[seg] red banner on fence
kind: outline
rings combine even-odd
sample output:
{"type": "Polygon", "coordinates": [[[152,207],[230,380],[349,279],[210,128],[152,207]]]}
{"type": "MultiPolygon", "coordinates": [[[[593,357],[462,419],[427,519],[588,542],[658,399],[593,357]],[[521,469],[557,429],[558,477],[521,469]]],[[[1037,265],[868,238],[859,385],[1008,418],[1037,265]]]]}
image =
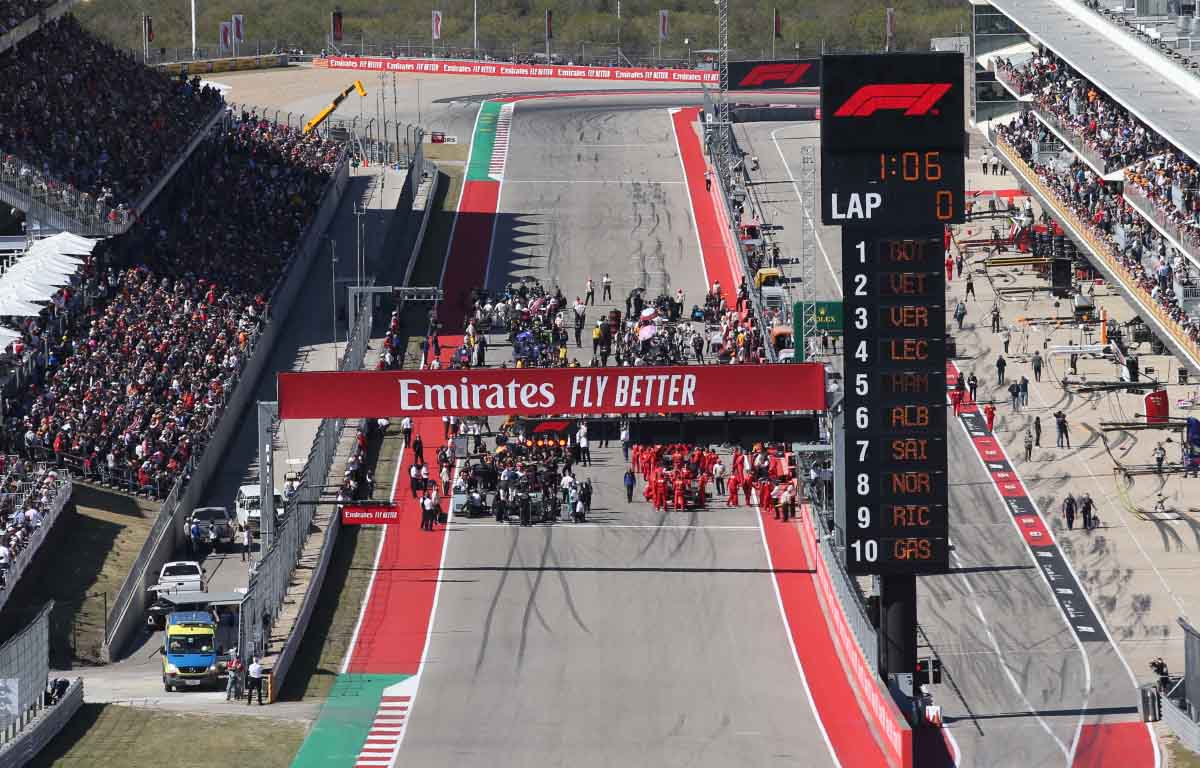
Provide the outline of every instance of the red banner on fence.
{"type": "Polygon", "coordinates": [[[417,371],[312,372],[279,373],[277,379],[279,411],[281,419],[347,418],[448,415],[578,415],[796,411],[821,411],[826,407],[824,366],[818,363],[763,365],[726,365],[620,368],[489,369],[417,371]]]}
{"type": "Polygon", "coordinates": [[[342,525],[362,525],[397,524],[402,523],[399,506],[391,504],[366,506],[350,505],[342,507],[342,525]]]}
{"type": "Polygon", "coordinates": [[[313,64],[334,69],[342,69],[429,74],[463,75],[578,80],[597,80],[619,82],[651,82],[705,84],[719,84],[719,73],[713,70],[667,69],[624,67],[588,67],[582,66],[518,64],[456,60],[420,59],[399,59],[343,56],[320,59],[313,64]]]}

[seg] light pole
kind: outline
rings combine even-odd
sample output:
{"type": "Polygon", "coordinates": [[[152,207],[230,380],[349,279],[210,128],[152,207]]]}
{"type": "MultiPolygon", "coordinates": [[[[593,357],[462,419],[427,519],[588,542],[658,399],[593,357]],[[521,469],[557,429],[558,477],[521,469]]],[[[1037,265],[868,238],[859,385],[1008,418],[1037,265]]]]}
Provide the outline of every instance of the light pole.
{"type": "Polygon", "coordinates": [[[478,60],[478,0],[474,0],[473,7],[473,47],[474,57],[478,60]]]}
{"type": "Polygon", "coordinates": [[[196,60],[197,50],[196,27],[196,0],[191,0],[191,40],[192,60],[196,60]]]}
{"type": "Polygon", "coordinates": [[[797,61],[799,61],[800,55],[800,43],[796,41],[795,46],[795,57],[797,61]]]}
{"type": "Polygon", "coordinates": [[[331,308],[333,352],[333,370],[338,370],[337,337],[337,319],[336,315],[337,305],[336,276],[336,266],[337,262],[336,251],[336,240],[327,236],[324,238],[329,241],[330,245],[331,261],[331,297],[332,301],[331,308]]]}
{"type": "Polygon", "coordinates": [[[691,62],[690,39],[685,36],[684,43],[688,50],[687,67],[689,70],[691,67],[691,62]]]}

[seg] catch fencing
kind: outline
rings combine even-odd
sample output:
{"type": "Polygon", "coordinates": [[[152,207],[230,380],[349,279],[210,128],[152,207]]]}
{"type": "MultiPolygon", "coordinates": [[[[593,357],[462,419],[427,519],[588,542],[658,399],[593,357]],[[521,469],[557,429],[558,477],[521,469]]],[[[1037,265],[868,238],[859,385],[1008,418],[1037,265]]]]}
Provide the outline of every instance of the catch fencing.
{"type": "MultiPolygon", "coordinates": [[[[359,115],[346,117],[329,117],[321,129],[335,139],[350,142],[352,158],[369,165],[386,165],[398,168],[421,167],[423,132],[418,126],[400,121],[381,119],[376,116],[359,115]]],[[[229,107],[233,114],[244,112],[256,115],[265,120],[297,130],[302,130],[310,116],[306,113],[275,109],[263,109],[253,105],[230,103],[229,107]]],[[[348,104],[345,109],[347,114],[353,110],[348,104]]]]}
{"type": "MultiPolygon", "coordinates": [[[[793,302],[789,284],[782,285],[785,297],[780,308],[773,309],[766,306],[759,291],[754,284],[755,274],[762,265],[751,262],[747,249],[743,247],[739,229],[742,214],[737,211],[749,202],[740,158],[741,154],[731,125],[721,125],[715,122],[716,118],[715,106],[707,89],[704,94],[705,114],[712,116],[714,122],[708,129],[707,149],[712,157],[721,192],[720,198],[724,207],[726,222],[748,292],[752,309],[760,328],[764,330],[764,349],[769,363],[778,362],[778,354],[767,332],[776,322],[790,323],[793,302]],[[722,144],[717,135],[719,131],[727,131],[728,141],[733,152],[730,158],[716,157],[722,144]]],[[[765,252],[774,253],[771,245],[763,238],[765,252]]],[[[757,219],[761,222],[765,222],[760,212],[757,219]]]]}
{"type": "Polygon", "coordinates": [[[50,637],[50,618],[54,603],[52,601],[43,606],[31,622],[0,647],[0,743],[6,743],[14,738],[38,713],[42,707],[49,671],[50,637]]]}
{"type": "Polygon", "coordinates": [[[336,211],[348,180],[348,163],[344,157],[339,162],[313,220],[300,240],[301,245],[288,267],[285,278],[278,283],[268,299],[263,327],[251,341],[240,379],[230,395],[220,419],[210,418],[211,437],[203,452],[196,452],[167,495],[148,538],[111,606],[106,625],[104,655],[109,662],[116,658],[132,630],[140,621],[146,603],[146,590],[157,576],[157,568],[172,556],[184,539],[184,522],[225,453],[225,447],[236,432],[237,422],[270,355],[280,326],[290,311],[294,299],[307,274],[322,234],[336,211]]]}
{"type": "MultiPolygon", "coordinates": [[[[319,426],[300,477],[300,487],[286,502],[283,518],[277,525],[269,547],[252,570],[246,594],[241,603],[238,643],[238,656],[247,664],[252,657],[267,656],[271,631],[281,611],[291,578],[312,528],[313,518],[326,493],[326,481],[334,462],[346,420],[326,418],[319,426]]],[[[339,362],[339,371],[361,370],[371,338],[373,311],[358,313],[358,320],[339,362]]],[[[335,537],[329,535],[323,546],[330,546],[335,537]]]]}

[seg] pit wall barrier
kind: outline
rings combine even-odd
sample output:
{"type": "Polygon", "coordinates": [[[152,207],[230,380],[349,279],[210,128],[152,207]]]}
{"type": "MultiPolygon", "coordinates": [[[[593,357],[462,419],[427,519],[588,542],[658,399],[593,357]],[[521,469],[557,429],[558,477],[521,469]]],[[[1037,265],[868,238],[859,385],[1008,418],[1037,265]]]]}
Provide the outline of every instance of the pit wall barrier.
{"type": "Polygon", "coordinates": [[[317,213],[303,237],[301,245],[287,270],[287,277],[271,297],[268,309],[269,319],[256,342],[253,351],[232,394],[225,405],[225,411],[182,493],[162,505],[151,535],[118,594],[111,611],[102,656],[108,663],[116,660],[134,632],[144,624],[148,588],[155,583],[162,564],[171,559],[184,542],[186,520],[226,454],[240,424],[241,416],[257,388],[257,382],[270,358],[280,329],[292,308],[292,304],[308,274],[323,234],[337,210],[349,179],[349,161],[342,160],[329,183],[317,213]]]}
{"type": "MultiPolygon", "coordinates": [[[[333,514],[318,559],[302,599],[300,611],[292,630],[288,635],[271,671],[271,685],[268,695],[269,700],[274,702],[278,694],[283,690],[287,674],[305,635],[319,596],[341,525],[341,514],[333,514]]],[[[403,285],[407,286],[422,245],[437,192],[438,175],[436,167],[431,164],[431,182],[426,194],[424,208],[408,258],[403,285]]],[[[422,162],[413,164],[409,169],[406,184],[410,181],[420,182],[426,165],[422,162]]],[[[411,229],[415,222],[410,219],[407,227],[411,229]]],[[[366,361],[358,360],[359,368],[366,361]]],[[[365,429],[365,421],[361,426],[365,429]]]]}
{"type": "Polygon", "coordinates": [[[173,75],[195,75],[261,69],[281,68],[289,66],[289,57],[285,54],[272,54],[272,55],[226,58],[184,62],[177,62],[154,65],[160,70],[173,75]]]}
{"type": "Polygon", "coordinates": [[[847,619],[843,605],[838,598],[826,560],[826,553],[820,551],[816,534],[816,524],[812,507],[806,504],[803,508],[801,523],[798,527],[807,560],[814,564],[815,585],[826,612],[831,636],[845,666],[846,674],[853,682],[863,708],[872,720],[890,765],[900,768],[913,768],[913,733],[911,727],[862,650],[847,619]]]}
{"type": "MultiPolygon", "coordinates": [[[[839,556],[819,534],[813,507],[805,504],[801,513],[802,521],[798,528],[807,561],[813,563],[816,590],[823,605],[832,639],[865,713],[871,720],[889,764],[895,768],[913,768],[913,733],[908,721],[876,671],[877,660],[873,648],[866,647],[878,641],[869,621],[857,604],[848,575],[841,568],[839,556]],[[852,625],[847,610],[858,610],[857,620],[852,625]],[[854,625],[859,627],[861,638],[855,632],[854,625]],[[831,568],[839,569],[837,574],[831,573],[831,568]]],[[[723,176],[729,165],[714,162],[721,179],[721,197],[734,243],[738,242],[737,226],[730,194],[735,178],[723,176]]],[[[765,325],[766,312],[757,291],[750,291],[751,303],[760,322],[765,325]]],[[[745,275],[752,274],[744,250],[738,247],[739,263],[745,275]]],[[[743,156],[732,130],[729,135],[734,158],[743,156]]],[[[774,349],[767,345],[770,363],[776,363],[774,349]]],[[[714,109],[706,94],[705,111],[714,109]]],[[[717,152],[717,142],[710,142],[710,152],[717,152]]],[[[765,223],[768,218],[759,210],[759,220],[765,223]]],[[[790,295],[784,306],[791,307],[790,295]]],[[[834,712],[833,717],[849,715],[834,712]]]]}
{"type": "Polygon", "coordinates": [[[650,82],[719,85],[719,72],[710,70],[637,68],[633,67],[592,67],[565,65],[528,65],[494,62],[476,62],[457,60],[419,59],[399,59],[371,57],[338,56],[314,60],[314,66],[328,68],[403,73],[559,79],[641,83],[650,82]]]}

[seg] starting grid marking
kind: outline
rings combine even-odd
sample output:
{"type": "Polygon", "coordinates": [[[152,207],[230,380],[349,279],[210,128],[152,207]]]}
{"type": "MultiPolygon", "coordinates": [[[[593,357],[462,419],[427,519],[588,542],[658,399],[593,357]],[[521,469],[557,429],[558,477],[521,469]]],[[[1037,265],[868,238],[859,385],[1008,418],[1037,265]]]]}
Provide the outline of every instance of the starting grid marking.
{"type": "Polygon", "coordinates": [[[495,137],[490,160],[488,176],[500,182],[504,175],[509,144],[511,123],[515,103],[502,104],[495,128],[495,137]]]}

